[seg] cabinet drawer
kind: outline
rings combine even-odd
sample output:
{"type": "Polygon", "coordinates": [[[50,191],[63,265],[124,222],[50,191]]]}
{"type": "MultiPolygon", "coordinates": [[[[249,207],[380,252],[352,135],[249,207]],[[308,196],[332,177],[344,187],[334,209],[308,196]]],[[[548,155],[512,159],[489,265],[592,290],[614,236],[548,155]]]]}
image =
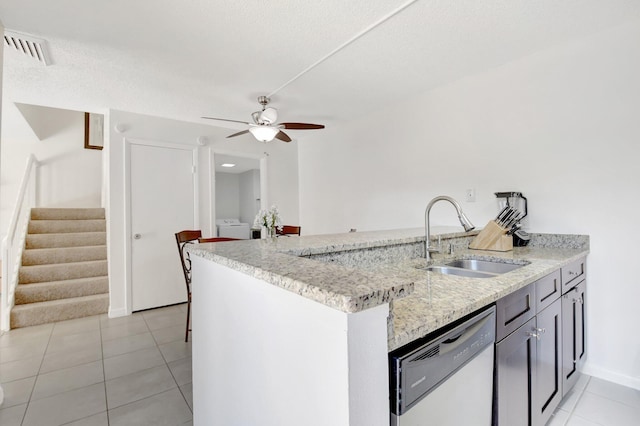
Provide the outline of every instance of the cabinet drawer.
{"type": "Polygon", "coordinates": [[[563,294],[570,289],[584,278],[586,273],[586,258],[582,258],[565,266],[561,269],[562,283],[563,294]]]}
{"type": "Polygon", "coordinates": [[[558,270],[542,278],[535,282],[536,312],[540,312],[551,304],[560,297],[562,293],[561,282],[561,274],[560,270],[558,270]]]}
{"type": "Polygon", "coordinates": [[[499,341],[514,331],[529,320],[535,315],[535,283],[533,283],[511,294],[504,297],[496,302],[496,341],[499,341]]]}

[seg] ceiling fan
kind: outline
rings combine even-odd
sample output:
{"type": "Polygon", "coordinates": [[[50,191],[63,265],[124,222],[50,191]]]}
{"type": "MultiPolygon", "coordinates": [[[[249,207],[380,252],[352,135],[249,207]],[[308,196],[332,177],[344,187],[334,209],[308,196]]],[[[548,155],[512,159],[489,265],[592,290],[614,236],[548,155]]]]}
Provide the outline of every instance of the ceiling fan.
{"type": "Polygon", "coordinates": [[[277,119],[277,109],[267,106],[271,99],[266,96],[259,96],[258,101],[262,106],[262,110],[252,113],[253,123],[242,121],[209,117],[201,117],[207,119],[231,122],[247,124],[249,128],[226,137],[229,138],[239,136],[250,132],[258,141],[264,142],[268,142],[276,138],[285,142],[290,142],[291,138],[280,129],[304,130],[317,129],[323,129],[325,125],[292,122],[276,123],[277,119]]]}

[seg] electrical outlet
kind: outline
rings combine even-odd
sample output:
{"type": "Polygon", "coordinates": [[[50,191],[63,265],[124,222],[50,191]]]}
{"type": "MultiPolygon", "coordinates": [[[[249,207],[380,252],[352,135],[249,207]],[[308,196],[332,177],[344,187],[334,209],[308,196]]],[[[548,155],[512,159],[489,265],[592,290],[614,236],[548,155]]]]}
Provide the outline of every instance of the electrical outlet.
{"type": "Polygon", "coordinates": [[[475,189],[467,189],[465,193],[465,198],[466,202],[475,202],[476,200],[476,198],[475,189]]]}

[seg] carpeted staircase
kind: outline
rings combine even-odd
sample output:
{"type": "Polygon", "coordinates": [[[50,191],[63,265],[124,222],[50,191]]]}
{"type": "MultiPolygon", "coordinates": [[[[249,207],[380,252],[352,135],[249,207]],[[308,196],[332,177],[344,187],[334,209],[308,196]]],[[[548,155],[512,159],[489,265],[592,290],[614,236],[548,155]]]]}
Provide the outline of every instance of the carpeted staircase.
{"type": "Polygon", "coordinates": [[[19,271],[19,281],[15,294],[15,305],[11,313],[11,328],[16,328],[106,313],[109,305],[109,285],[107,269],[106,226],[104,209],[99,208],[87,209],[33,208],[31,214],[25,248],[22,258],[22,265],[19,271]]]}

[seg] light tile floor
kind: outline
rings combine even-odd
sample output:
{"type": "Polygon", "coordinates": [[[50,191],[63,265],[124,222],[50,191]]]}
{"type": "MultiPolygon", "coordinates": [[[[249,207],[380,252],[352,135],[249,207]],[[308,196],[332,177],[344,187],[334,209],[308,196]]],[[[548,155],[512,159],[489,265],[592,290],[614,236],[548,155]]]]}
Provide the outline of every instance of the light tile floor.
{"type": "Polygon", "coordinates": [[[191,343],[184,343],[186,304],[137,313],[126,317],[110,319],[103,315],[13,330],[0,336],[0,380],[6,397],[0,409],[0,426],[45,426],[68,425],[80,426],[135,425],[165,425],[169,426],[192,425],[191,343]]]}
{"type": "Polygon", "coordinates": [[[583,375],[573,389],[565,397],[546,426],[640,426],[640,391],[609,382],[593,377],[583,375]]]}
{"type": "MultiPolygon", "coordinates": [[[[0,378],[5,394],[4,404],[0,408],[0,426],[51,426],[164,425],[171,426],[192,425],[191,343],[184,343],[184,329],[186,318],[186,304],[137,313],[126,317],[110,319],[104,315],[13,330],[0,337],[0,378]]],[[[640,391],[583,375],[575,387],[564,399],[547,426],[640,426],[640,391]]]]}

